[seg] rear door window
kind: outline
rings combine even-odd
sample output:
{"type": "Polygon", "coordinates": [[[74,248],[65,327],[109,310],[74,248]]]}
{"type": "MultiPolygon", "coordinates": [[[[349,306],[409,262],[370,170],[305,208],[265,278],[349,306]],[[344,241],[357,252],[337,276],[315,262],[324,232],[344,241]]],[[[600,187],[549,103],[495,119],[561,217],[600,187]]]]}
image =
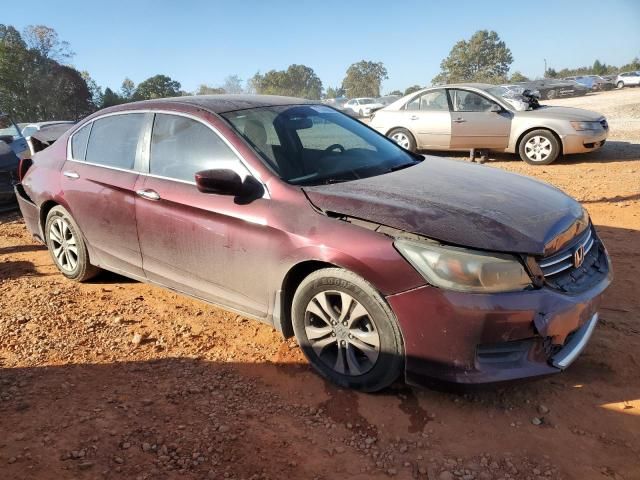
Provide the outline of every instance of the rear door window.
{"type": "Polygon", "coordinates": [[[244,176],[247,172],[236,155],[226,143],[212,130],[200,122],[192,119],[180,116],[167,114],[156,114],[152,133],[150,157],[150,174],[173,179],[191,182],[195,182],[195,173],[204,170],[219,168],[229,168],[244,176]]]}
{"type": "Polygon", "coordinates": [[[427,111],[448,111],[449,109],[445,90],[428,91],[417,97],[407,104],[406,109],[414,111],[418,110],[427,111]]]}
{"type": "Polygon", "coordinates": [[[86,154],[86,162],[121,169],[132,170],[134,167],[140,134],[143,128],[145,115],[141,113],[132,113],[108,116],[94,121],[89,138],[86,154]]]}
{"type": "Polygon", "coordinates": [[[92,124],[90,123],[83,127],[73,134],[71,141],[71,155],[72,159],[84,161],[88,142],[92,124]]]}

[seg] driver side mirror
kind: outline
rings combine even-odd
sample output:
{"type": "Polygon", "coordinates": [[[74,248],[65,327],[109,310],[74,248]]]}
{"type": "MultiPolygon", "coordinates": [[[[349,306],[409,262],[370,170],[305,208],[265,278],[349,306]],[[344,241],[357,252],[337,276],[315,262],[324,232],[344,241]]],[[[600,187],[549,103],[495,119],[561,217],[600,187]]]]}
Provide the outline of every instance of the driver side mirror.
{"type": "Polygon", "coordinates": [[[492,105],[489,110],[490,112],[499,113],[503,111],[503,108],[497,104],[492,104],[492,105]]]}
{"type": "Polygon", "coordinates": [[[197,188],[201,193],[224,195],[237,197],[237,203],[245,203],[261,197],[264,193],[264,188],[260,182],[250,175],[243,181],[238,173],[230,169],[212,169],[198,172],[195,175],[195,179],[197,188]]]}

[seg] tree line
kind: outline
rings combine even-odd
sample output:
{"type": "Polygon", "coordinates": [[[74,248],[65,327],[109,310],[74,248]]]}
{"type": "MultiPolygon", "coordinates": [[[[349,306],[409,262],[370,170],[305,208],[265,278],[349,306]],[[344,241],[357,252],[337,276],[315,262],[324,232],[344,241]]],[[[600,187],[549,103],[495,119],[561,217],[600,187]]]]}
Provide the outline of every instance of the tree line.
{"type": "MultiPolygon", "coordinates": [[[[103,88],[85,71],[78,71],[69,64],[74,55],[68,42],[61,40],[55,30],[43,25],[27,26],[21,34],[14,26],[0,24],[0,111],[7,112],[17,121],[41,121],[57,119],[77,120],[99,109],[132,101],[188,95],[254,93],[291,96],[312,99],[347,97],[377,97],[381,95],[381,83],[388,78],[388,71],[382,62],[362,60],[349,66],[340,85],[324,88],[322,81],[310,66],[294,64],[283,70],[271,70],[264,73],[258,72],[244,82],[238,75],[228,75],[221,86],[201,85],[193,92],[184,92],[180,82],[162,74],[155,75],[137,84],[125,77],[119,89],[103,88]]],[[[516,71],[509,75],[513,59],[512,53],[495,31],[479,30],[468,39],[458,41],[440,65],[440,72],[431,80],[432,85],[463,82],[481,82],[497,84],[509,82],[528,81],[527,77],[516,71]]],[[[640,60],[636,57],[632,62],[619,68],[596,61],[592,66],[575,69],[547,70],[546,76],[554,78],[582,74],[610,74],[630,70],[640,70],[640,60]]],[[[405,95],[421,89],[422,85],[412,85],[405,89],[388,92],[389,95],[405,95]]]]}

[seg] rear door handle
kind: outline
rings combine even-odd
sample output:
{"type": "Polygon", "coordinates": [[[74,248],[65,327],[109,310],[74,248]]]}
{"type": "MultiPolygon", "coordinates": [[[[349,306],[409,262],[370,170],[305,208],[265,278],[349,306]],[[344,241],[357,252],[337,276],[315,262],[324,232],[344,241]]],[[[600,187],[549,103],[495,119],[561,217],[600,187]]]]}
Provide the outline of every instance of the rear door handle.
{"type": "Polygon", "coordinates": [[[71,171],[64,171],[63,174],[66,177],[72,179],[76,179],[80,178],[80,176],[77,172],[71,171]]]}
{"type": "Polygon", "coordinates": [[[417,120],[420,118],[416,115],[413,115],[409,118],[412,120],[417,120]]]}
{"type": "Polygon", "coordinates": [[[156,191],[148,189],[143,189],[145,190],[137,190],[136,193],[139,196],[146,199],[154,201],[160,200],[160,196],[156,191]]]}
{"type": "Polygon", "coordinates": [[[459,117],[455,119],[452,121],[455,123],[463,123],[467,121],[463,118],[459,117]]]}

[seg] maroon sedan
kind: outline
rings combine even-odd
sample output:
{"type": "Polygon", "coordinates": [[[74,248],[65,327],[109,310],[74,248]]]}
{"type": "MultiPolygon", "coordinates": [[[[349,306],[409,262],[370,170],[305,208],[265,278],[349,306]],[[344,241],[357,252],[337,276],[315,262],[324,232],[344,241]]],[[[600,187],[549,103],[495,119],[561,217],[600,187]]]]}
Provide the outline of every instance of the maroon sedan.
{"type": "Polygon", "coordinates": [[[608,255],[582,206],[552,186],[488,167],[412,154],[358,121],[331,108],[293,98],[262,96],[197,96],[133,103],[102,110],[83,121],[38,155],[16,189],[22,213],[32,234],[46,243],[60,272],[72,280],[85,281],[104,269],[181,292],[271,324],[287,337],[295,335],[308,360],[321,374],[340,385],[372,392],[384,388],[404,373],[410,384],[430,379],[460,383],[487,383],[548,374],[564,370],[582,351],[596,326],[601,295],[612,279],[608,255]]]}

